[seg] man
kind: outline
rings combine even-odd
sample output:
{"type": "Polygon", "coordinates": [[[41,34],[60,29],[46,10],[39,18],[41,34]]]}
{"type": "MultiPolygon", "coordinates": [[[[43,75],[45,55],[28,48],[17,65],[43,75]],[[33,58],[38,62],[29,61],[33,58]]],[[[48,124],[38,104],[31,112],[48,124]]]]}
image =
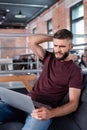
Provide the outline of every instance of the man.
{"type": "MultiPolygon", "coordinates": [[[[43,49],[39,44],[45,41],[53,40],[52,39],[52,37],[47,37],[43,36],[39,37],[38,35],[36,40],[33,36],[27,38],[28,41],[31,48],[36,55],[43,61],[44,67],[40,77],[36,83],[31,93],[29,93],[33,100],[48,104],[49,105],[50,105],[54,108],[50,110],[44,107],[40,108],[34,110],[31,115],[33,118],[38,120],[38,125],[39,127],[39,122],[42,123],[42,122],[46,124],[45,125],[43,129],[42,124],[40,128],[37,129],[43,130],[47,129],[49,125],[52,118],[54,117],[58,117],[66,115],[76,110],[78,106],[79,99],[82,87],[82,80],[81,69],[74,63],[70,60],[68,55],[69,55],[70,50],[73,48],[72,39],[73,37],[71,32],[65,29],[62,29],[55,33],[53,38],[54,48],[54,53],[50,53],[43,50],[43,49]],[[58,102],[60,102],[63,98],[68,91],[69,93],[69,102],[66,104],[59,107],[58,106],[58,102]]],[[[30,125],[28,126],[30,119],[30,115],[28,120],[28,117],[24,127],[23,130],[26,130],[26,127],[30,128],[29,127],[30,125]]]]}
{"type": "Polygon", "coordinates": [[[44,65],[43,70],[39,78],[35,84],[32,90],[29,94],[35,102],[36,101],[43,103],[46,103],[44,104],[49,105],[53,108],[49,109],[45,107],[36,108],[31,114],[27,116],[25,124],[22,130],[35,130],[33,129],[40,130],[47,130],[52,121],[53,118],[55,117],[59,117],[64,116],[73,112],[78,108],[78,105],[82,87],[82,77],[81,70],[78,65],[76,65],[71,59],[70,61],[69,54],[70,51],[73,47],[72,40],[73,36],[71,32],[65,29],[63,29],[56,32],[53,37],[51,36],[42,35],[30,36],[27,39],[32,50],[42,61],[44,65]],[[53,40],[54,49],[53,53],[46,51],[42,48],[39,44],[46,41],[51,41],[53,40]],[[59,106],[58,104],[59,104],[67,93],[69,93],[69,102],[64,105],[59,106]]]}

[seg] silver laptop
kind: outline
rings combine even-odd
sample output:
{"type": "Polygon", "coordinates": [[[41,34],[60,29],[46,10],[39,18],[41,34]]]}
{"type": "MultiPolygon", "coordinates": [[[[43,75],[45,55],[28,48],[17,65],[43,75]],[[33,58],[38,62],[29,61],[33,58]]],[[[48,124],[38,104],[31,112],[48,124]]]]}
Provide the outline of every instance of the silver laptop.
{"type": "Polygon", "coordinates": [[[52,108],[50,106],[40,103],[33,101],[32,100],[30,96],[25,95],[18,92],[13,91],[5,88],[0,87],[0,97],[2,101],[14,107],[29,113],[31,113],[35,108],[36,107],[44,106],[48,108],[52,108]]]}

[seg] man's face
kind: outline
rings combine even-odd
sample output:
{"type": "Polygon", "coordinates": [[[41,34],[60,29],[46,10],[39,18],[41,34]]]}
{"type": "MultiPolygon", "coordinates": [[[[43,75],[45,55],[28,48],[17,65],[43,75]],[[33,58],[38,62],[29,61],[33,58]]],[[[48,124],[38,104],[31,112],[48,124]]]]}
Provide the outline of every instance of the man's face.
{"type": "Polygon", "coordinates": [[[55,39],[53,40],[54,46],[54,52],[55,58],[59,60],[63,60],[66,59],[69,54],[69,53],[73,46],[74,45],[70,44],[69,40],[65,39],[55,39]]]}

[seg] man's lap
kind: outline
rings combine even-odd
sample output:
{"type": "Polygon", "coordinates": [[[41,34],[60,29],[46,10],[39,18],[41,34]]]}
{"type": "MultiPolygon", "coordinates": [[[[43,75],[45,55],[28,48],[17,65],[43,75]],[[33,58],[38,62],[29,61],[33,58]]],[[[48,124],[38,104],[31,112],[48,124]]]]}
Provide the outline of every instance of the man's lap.
{"type": "Polygon", "coordinates": [[[18,121],[20,122],[21,121],[19,120],[24,121],[26,118],[26,120],[25,124],[22,130],[29,130],[30,127],[30,130],[33,130],[37,128],[39,130],[47,130],[47,129],[51,123],[51,122],[50,118],[49,120],[38,120],[33,118],[29,115],[28,114],[27,119],[26,116],[27,114],[24,112],[14,108],[6,104],[1,101],[0,102],[0,122],[5,122],[3,123],[7,122],[18,121]]]}

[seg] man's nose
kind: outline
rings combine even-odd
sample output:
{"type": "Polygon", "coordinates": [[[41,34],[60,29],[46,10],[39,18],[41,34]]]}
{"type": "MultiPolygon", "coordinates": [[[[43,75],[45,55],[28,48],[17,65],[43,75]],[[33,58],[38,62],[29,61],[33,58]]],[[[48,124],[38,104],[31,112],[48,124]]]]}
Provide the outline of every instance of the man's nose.
{"type": "Polygon", "coordinates": [[[57,47],[57,51],[61,51],[61,48],[59,47],[57,47]]]}

